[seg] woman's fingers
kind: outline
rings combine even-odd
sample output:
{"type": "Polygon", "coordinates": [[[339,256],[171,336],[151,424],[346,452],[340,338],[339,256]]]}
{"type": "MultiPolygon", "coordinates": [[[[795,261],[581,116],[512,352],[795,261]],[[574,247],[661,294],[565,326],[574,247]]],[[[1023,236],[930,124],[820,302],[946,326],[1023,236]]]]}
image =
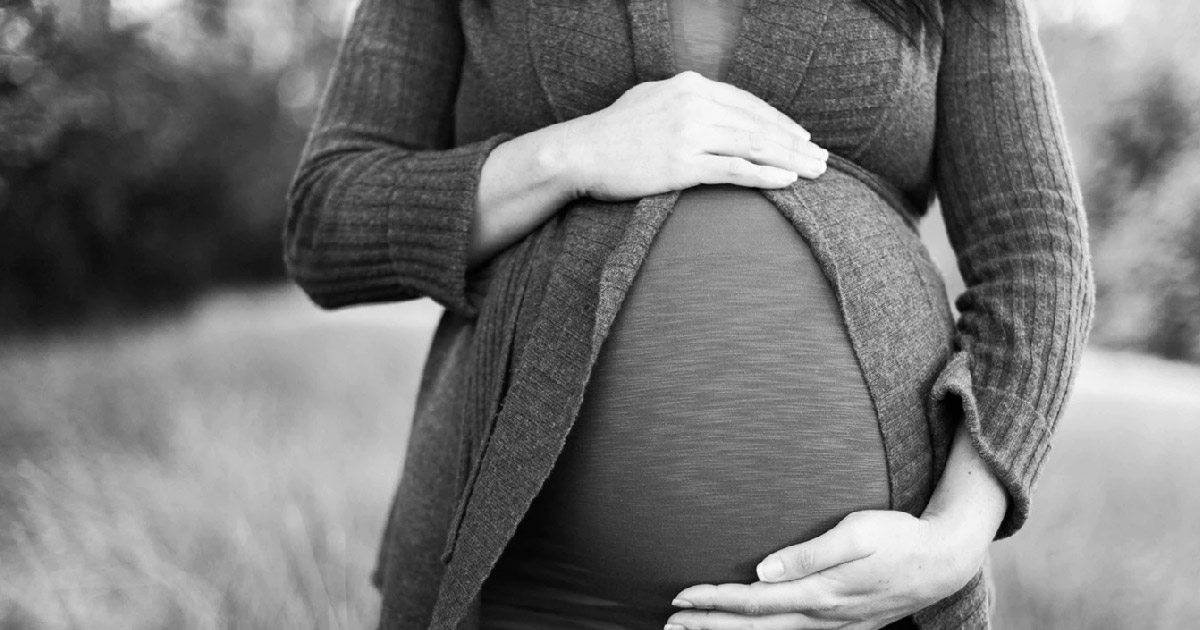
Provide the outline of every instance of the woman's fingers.
{"type": "Polygon", "coordinates": [[[695,157],[694,166],[700,183],[709,184],[729,183],[747,187],[766,188],[782,188],[794,183],[798,176],[796,172],[778,167],[756,164],[740,157],[732,156],[720,156],[706,154],[695,157]]]}
{"type": "Polygon", "coordinates": [[[699,182],[709,184],[727,183],[760,188],[777,188],[791,185],[799,175],[812,180],[825,172],[828,152],[789,130],[762,121],[735,107],[710,102],[701,108],[694,102],[689,106],[700,110],[700,118],[692,121],[683,128],[687,144],[704,153],[695,158],[699,182]]]}
{"type": "Polygon", "coordinates": [[[814,178],[824,173],[826,169],[828,151],[817,146],[809,141],[799,141],[793,136],[782,137],[778,134],[750,129],[719,126],[705,129],[700,148],[715,155],[737,156],[756,163],[790,170],[808,178],[814,178]]]}
{"type": "Polygon", "coordinates": [[[785,548],[766,557],[757,567],[758,578],[765,582],[778,582],[799,579],[834,566],[863,558],[874,552],[874,546],[868,543],[868,538],[861,529],[864,518],[853,518],[853,513],[824,534],[800,544],[785,548]]]}
{"type": "MultiPolygon", "coordinates": [[[[946,568],[937,554],[930,555],[929,534],[919,528],[919,519],[901,511],[866,510],[850,514],[826,534],[805,543],[774,552],[763,564],[779,559],[783,573],[777,580],[743,584],[697,585],[679,591],[672,605],[684,609],[671,616],[671,620],[692,630],[725,630],[737,627],[753,630],[775,626],[759,623],[760,618],[776,620],[785,615],[798,614],[815,623],[833,623],[841,630],[873,630],[936,602],[960,587],[963,582],[941,585],[946,568]]],[[[760,574],[770,572],[760,566],[760,574]]]]}
{"type": "Polygon", "coordinates": [[[781,188],[793,184],[798,177],[815,178],[825,173],[827,153],[811,142],[809,133],[787,116],[754,95],[729,84],[709,80],[695,72],[684,72],[664,81],[644,82],[629,89],[608,108],[569,121],[570,146],[564,149],[575,189],[594,198],[613,201],[645,196],[673,189],[679,190],[700,184],[731,184],[755,188],[781,188]]]}
{"type": "Polygon", "coordinates": [[[760,582],[749,584],[730,583],[716,585],[704,584],[688,587],[678,593],[672,604],[678,607],[701,610],[713,610],[755,616],[791,613],[800,613],[824,617],[821,613],[835,609],[840,597],[835,590],[837,586],[819,576],[814,576],[808,579],[775,584],[760,582]]]}
{"type": "Polygon", "coordinates": [[[817,619],[801,613],[792,613],[758,616],[752,616],[716,611],[684,611],[672,615],[664,626],[664,630],[833,630],[843,628],[847,625],[846,621],[817,619]]]}

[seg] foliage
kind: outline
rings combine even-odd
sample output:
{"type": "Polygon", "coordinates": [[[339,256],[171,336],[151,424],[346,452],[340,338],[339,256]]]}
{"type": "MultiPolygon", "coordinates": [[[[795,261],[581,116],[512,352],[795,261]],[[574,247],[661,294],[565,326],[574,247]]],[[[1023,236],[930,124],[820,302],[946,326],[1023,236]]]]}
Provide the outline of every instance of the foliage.
{"type": "Polygon", "coordinates": [[[282,277],[279,238],[286,185],[305,132],[278,104],[277,76],[257,74],[244,66],[188,64],[173,60],[147,43],[136,25],[108,31],[86,38],[60,36],[51,11],[23,0],[0,10],[0,27],[5,47],[0,59],[0,289],[0,327],[35,329],[182,303],[211,283],[270,281],[282,277]]]}
{"type": "Polygon", "coordinates": [[[1117,106],[1097,137],[1099,164],[1087,177],[1087,204],[1092,225],[1099,300],[1096,329],[1096,340],[1112,346],[1139,349],[1170,358],[1200,361],[1200,121],[1196,113],[1200,104],[1188,79],[1168,64],[1143,73],[1144,78],[1117,106]]]}

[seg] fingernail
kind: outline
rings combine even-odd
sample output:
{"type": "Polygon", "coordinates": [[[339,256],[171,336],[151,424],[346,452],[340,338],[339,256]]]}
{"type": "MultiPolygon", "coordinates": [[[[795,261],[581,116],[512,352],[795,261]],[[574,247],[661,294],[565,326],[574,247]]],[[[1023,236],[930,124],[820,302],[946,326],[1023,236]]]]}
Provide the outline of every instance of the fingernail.
{"type": "Polygon", "coordinates": [[[690,602],[681,598],[677,598],[672,601],[672,605],[676,607],[685,608],[692,608],[695,606],[690,602]]]}
{"type": "Polygon", "coordinates": [[[688,630],[684,626],[672,623],[668,623],[664,625],[664,630],[688,630]]]}
{"type": "Polygon", "coordinates": [[[782,562],[776,558],[769,558],[758,565],[757,570],[760,579],[764,581],[774,580],[783,577],[784,573],[784,567],[782,562]]]}
{"type": "Polygon", "coordinates": [[[828,150],[823,148],[821,149],[822,155],[821,159],[823,160],[827,160],[830,154],[828,150]]]}

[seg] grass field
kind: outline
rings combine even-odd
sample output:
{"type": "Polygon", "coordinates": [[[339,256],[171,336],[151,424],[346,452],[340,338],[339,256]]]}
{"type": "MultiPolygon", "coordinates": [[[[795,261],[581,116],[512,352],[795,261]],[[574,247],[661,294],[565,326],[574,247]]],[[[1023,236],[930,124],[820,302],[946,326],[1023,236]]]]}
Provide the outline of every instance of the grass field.
{"type": "MultiPolygon", "coordinates": [[[[188,318],[141,329],[0,347],[0,630],[40,629],[365,628],[375,621],[376,597],[367,580],[384,514],[401,465],[408,416],[436,311],[428,302],[321,314],[291,290],[213,299],[188,318]]],[[[1015,539],[995,545],[994,571],[1001,594],[996,627],[1020,630],[1188,629],[1200,627],[1200,469],[1192,452],[1200,440],[1200,369],[1133,356],[1091,352],[1041,484],[1032,521],[1015,539]]]]}

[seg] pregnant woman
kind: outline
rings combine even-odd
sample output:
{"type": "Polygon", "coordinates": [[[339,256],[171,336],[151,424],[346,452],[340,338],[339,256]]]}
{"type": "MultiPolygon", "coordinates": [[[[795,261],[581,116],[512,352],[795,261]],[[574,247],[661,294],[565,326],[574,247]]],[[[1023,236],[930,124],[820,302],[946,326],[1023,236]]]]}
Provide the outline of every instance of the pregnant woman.
{"type": "Polygon", "coordinates": [[[373,578],[384,596],[379,627],[514,630],[986,628],[989,578],[981,570],[990,540],[1014,534],[1028,516],[1030,495],[1071,382],[1091,315],[1093,292],[1082,211],[1052,89],[1022,0],[361,0],[292,189],[286,238],[289,272],[325,308],[428,296],[446,306],[426,362],[408,452],[373,578]],[[939,277],[914,229],[936,192],[967,287],[955,327],[939,277]]]}

